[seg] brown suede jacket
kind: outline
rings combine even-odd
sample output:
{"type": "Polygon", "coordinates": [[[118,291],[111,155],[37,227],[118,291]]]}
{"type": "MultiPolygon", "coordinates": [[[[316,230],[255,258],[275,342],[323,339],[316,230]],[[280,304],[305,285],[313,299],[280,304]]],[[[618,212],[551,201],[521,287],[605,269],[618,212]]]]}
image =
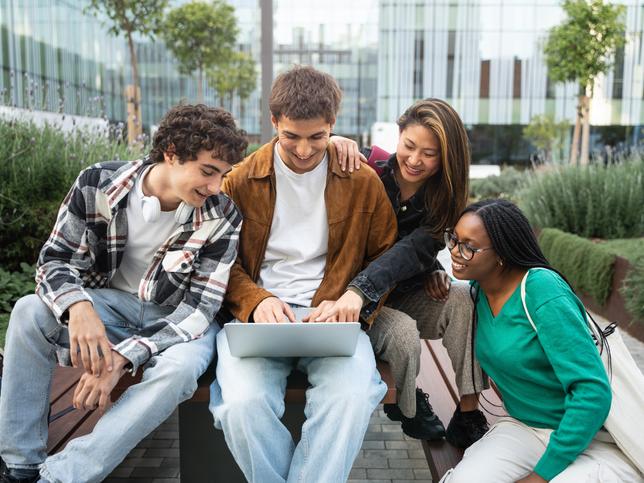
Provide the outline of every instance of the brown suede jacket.
{"type": "MultiPolygon", "coordinates": [[[[312,307],[325,300],[337,300],[345,291],[350,281],[370,262],[386,251],[396,242],[397,226],[396,218],[382,183],[374,171],[366,167],[349,174],[340,170],[334,146],[330,145],[327,149],[329,164],[325,193],[325,199],[328,221],[328,249],[324,276],[312,301],[312,307]]],[[[249,156],[235,167],[224,179],[222,190],[233,199],[243,216],[238,257],[231,271],[224,305],[233,316],[241,321],[249,321],[254,310],[261,301],[274,295],[255,284],[258,280],[268,241],[276,200],[273,158],[276,138],[249,156]]],[[[375,313],[369,317],[369,324],[374,317],[375,313]]]]}

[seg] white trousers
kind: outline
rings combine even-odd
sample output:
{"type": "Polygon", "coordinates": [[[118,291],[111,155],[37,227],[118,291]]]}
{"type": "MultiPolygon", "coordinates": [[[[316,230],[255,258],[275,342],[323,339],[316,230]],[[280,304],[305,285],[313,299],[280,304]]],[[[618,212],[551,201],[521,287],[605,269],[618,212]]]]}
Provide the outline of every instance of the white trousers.
{"type": "MultiPolygon", "coordinates": [[[[462,461],[453,469],[447,472],[439,482],[443,483],[513,483],[530,473],[546,449],[552,430],[530,427],[511,417],[503,417],[498,420],[482,438],[465,451],[462,461]]],[[[616,446],[607,433],[601,432],[570,466],[550,481],[554,483],[609,483],[644,482],[644,478],[616,446]]]]}

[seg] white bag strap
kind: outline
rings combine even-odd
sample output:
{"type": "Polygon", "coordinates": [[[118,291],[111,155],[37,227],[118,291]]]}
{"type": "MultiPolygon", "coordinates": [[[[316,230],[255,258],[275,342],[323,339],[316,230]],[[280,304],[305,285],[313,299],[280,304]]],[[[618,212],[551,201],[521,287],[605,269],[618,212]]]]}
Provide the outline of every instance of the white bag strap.
{"type": "MultiPolygon", "coordinates": [[[[533,321],[527,306],[526,299],[526,284],[529,273],[533,270],[546,270],[545,268],[539,267],[534,267],[536,268],[529,269],[524,276],[521,282],[521,297],[524,310],[529,321],[535,332],[538,332],[536,326],[533,321]]],[[[597,329],[588,319],[588,315],[585,313],[586,322],[590,332],[595,339],[597,345],[600,338],[597,329]]]]}
{"type": "Polygon", "coordinates": [[[537,328],[532,319],[526,303],[526,284],[528,276],[531,270],[544,270],[543,268],[537,267],[527,271],[523,278],[521,282],[521,289],[520,287],[522,303],[527,317],[533,329],[537,332],[537,328]]]}

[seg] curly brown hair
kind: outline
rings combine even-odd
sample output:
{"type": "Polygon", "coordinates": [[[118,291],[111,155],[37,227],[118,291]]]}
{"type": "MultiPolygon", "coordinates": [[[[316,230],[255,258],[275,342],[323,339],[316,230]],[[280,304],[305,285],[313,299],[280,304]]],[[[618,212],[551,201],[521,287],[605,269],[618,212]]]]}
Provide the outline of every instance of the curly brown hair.
{"type": "Polygon", "coordinates": [[[337,82],[331,75],[321,72],[310,66],[295,65],[292,69],[277,76],[273,83],[269,103],[269,108],[273,116],[278,120],[282,115],[293,120],[308,120],[323,117],[327,123],[334,123],[339,109],[342,97],[342,92],[337,82]]]}
{"type": "Polygon", "coordinates": [[[155,162],[162,162],[164,158],[164,152],[172,153],[176,155],[181,163],[190,160],[196,160],[199,152],[203,150],[212,151],[212,156],[232,165],[243,159],[248,143],[246,132],[236,126],[234,118],[229,112],[219,108],[209,107],[203,104],[191,105],[185,104],[174,106],[164,115],[154,136],[150,156],[151,160],[155,162]]]}

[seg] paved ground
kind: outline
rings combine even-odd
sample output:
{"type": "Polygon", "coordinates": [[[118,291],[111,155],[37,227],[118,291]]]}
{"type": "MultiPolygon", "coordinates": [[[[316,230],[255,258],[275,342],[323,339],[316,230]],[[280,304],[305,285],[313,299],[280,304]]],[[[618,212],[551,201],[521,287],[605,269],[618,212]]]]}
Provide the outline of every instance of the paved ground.
{"type": "MultiPolygon", "coordinates": [[[[380,407],[371,418],[369,429],[359,455],[351,472],[349,483],[375,483],[432,482],[429,471],[420,442],[406,437],[400,429],[400,424],[389,421],[380,407]]],[[[140,444],[105,482],[111,483],[179,483],[179,449],[177,416],[176,413],[140,444]]],[[[625,342],[642,371],[644,371],[644,344],[623,333],[625,342]]],[[[440,258],[446,268],[450,266],[447,252],[442,252],[440,258]]]]}

